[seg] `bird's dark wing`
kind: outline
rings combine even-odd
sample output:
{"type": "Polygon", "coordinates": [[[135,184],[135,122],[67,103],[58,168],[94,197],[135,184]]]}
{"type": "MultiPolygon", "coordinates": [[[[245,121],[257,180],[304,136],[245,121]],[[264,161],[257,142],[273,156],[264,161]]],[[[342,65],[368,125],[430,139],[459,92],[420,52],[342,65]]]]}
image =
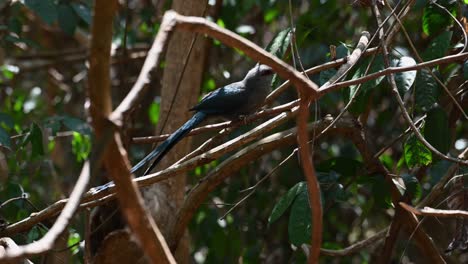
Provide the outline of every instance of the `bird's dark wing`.
{"type": "Polygon", "coordinates": [[[191,110],[204,112],[210,115],[229,115],[237,112],[237,109],[245,103],[246,103],[246,91],[245,86],[243,82],[236,82],[223,87],[216,90],[212,92],[207,95],[195,106],[190,109],[191,110]]]}

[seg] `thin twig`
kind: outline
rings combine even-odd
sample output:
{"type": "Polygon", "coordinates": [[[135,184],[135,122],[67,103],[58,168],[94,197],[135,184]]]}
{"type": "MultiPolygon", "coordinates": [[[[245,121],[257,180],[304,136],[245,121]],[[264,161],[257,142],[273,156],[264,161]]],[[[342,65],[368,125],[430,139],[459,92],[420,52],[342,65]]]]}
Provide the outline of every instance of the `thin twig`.
{"type": "Polygon", "coordinates": [[[410,212],[416,215],[430,216],[439,217],[453,218],[456,217],[468,218],[468,211],[460,210],[448,210],[436,209],[429,207],[425,207],[422,209],[418,209],[403,202],[399,202],[400,206],[402,207],[409,212],[410,212]]]}
{"type": "Polygon", "coordinates": [[[83,166],[81,173],[66,205],[57,219],[54,224],[45,235],[45,236],[38,240],[29,244],[15,248],[11,248],[2,255],[0,255],[0,260],[7,260],[24,258],[40,254],[51,249],[53,247],[56,240],[63,232],[65,230],[79,205],[82,194],[86,191],[86,187],[90,178],[90,163],[88,160],[83,166]]]}

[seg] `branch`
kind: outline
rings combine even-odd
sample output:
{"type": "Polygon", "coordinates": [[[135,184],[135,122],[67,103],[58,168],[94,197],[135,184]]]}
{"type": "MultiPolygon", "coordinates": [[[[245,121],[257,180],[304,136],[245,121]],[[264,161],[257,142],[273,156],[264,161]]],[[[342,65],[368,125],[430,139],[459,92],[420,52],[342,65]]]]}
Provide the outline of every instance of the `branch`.
{"type": "Polygon", "coordinates": [[[361,241],[355,243],[343,249],[335,250],[326,249],[322,248],[320,251],[323,255],[335,257],[343,257],[358,253],[362,249],[370,246],[375,245],[385,238],[385,236],[389,228],[385,228],[372,236],[368,238],[361,241]]]}
{"type": "Polygon", "coordinates": [[[444,57],[425,62],[414,65],[402,67],[392,67],[388,66],[383,70],[358,78],[350,80],[337,83],[324,88],[319,89],[320,94],[325,94],[329,92],[337,90],[341,88],[350,86],[358,84],[372,80],[382,76],[387,76],[395,73],[411,71],[433,66],[439,65],[446,64],[456,61],[465,61],[468,57],[468,52],[464,52],[459,54],[446,56],[444,57]]]}
{"type": "MultiPolygon", "coordinates": [[[[433,79],[442,87],[449,97],[454,104],[463,115],[464,115],[465,119],[468,119],[468,115],[465,112],[460,104],[452,94],[449,89],[432,70],[428,67],[426,67],[426,68],[433,79]]],[[[405,27],[397,16],[395,16],[395,20],[399,23],[398,24],[401,28],[405,37],[411,48],[416,58],[419,63],[424,62],[416,48],[411,40],[411,39],[405,27]]],[[[465,45],[458,54],[463,53],[466,47],[466,33],[462,26],[461,30],[464,32],[465,45]]],[[[452,14],[445,9],[452,18],[458,23],[460,22],[455,18],[454,18],[452,14]]],[[[439,5],[435,2],[434,3],[435,5],[439,5]]]]}
{"type": "MultiPolygon", "coordinates": [[[[453,176],[459,169],[459,164],[455,163],[449,167],[445,173],[445,174],[439,181],[432,189],[430,193],[419,203],[417,207],[419,208],[424,207],[433,203],[444,191],[446,184],[451,180],[453,176]]],[[[463,152],[459,154],[458,158],[461,159],[467,159],[468,157],[468,148],[466,148],[463,152]]]]}
{"type": "Polygon", "coordinates": [[[143,97],[146,87],[149,82],[149,74],[153,68],[161,63],[161,54],[167,44],[167,39],[170,33],[175,29],[205,34],[220,41],[228,46],[241,50],[248,56],[254,60],[269,66],[281,77],[289,80],[299,89],[305,93],[309,93],[315,97],[318,96],[318,86],[306,78],[300,73],[278,58],[272,55],[257,45],[250,41],[226,29],[220,27],[216,24],[204,18],[178,15],[175,11],[170,10],[165,13],[155,41],[149,52],[142,69],[136,82],[129,93],[111,116],[111,120],[118,124],[122,123],[122,116],[126,115],[137,103],[143,97]]]}
{"type": "MultiPolygon", "coordinates": [[[[164,170],[158,172],[134,179],[134,182],[140,187],[148,186],[166,179],[180,174],[186,172],[199,166],[210,162],[230,152],[242,145],[252,141],[282,124],[286,122],[296,115],[298,107],[294,107],[290,112],[284,112],[262,124],[256,127],[249,132],[235,138],[203,154],[178,164],[176,164],[164,170]]],[[[68,200],[62,199],[42,210],[32,214],[29,217],[8,226],[0,232],[0,234],[4,236],[27,230],[36,224],[54,216],[60,212],[68,200]]],[[[87,206],[95,206],[94,201],[110,195],[115,194],[115,186],[95,194],[91,189],[83,197],[83,203],[87,203],[87,206]]],[[[108,197],[103,200],[109,200],[112,197],[108,197]]],[[[102,199],[96,204],[102,204],[102,199]]]]}
{"type": "Polygon", "coordinates": [[[452,218],[455,217],[468,218],[468,213],[467,211],[459,210],[446,210],[436,209],[429,207],[425,207],[422,209],[418,209],[407,204],[403,202],[399,202],[400,206],[407,211],[416,215],[428,216],[443,217],[448,217],[452,218]]]}
{"type": "MultiPolygon", "coordinates": [[[[390,229],[385,242],[383,251],[380,257],[381,263],[390,262],[393,249],[400,227],[405,223],[401,219],[405,219],[408,224],[405,228],[409,229],[413,229],[416,234],[416,237],[422,242],[420,246],[422,247],[421,252],[429,251],[431,254],[427,256],[435,263],[443,263],[445,262],[438,250],[426,234],[419,229],[414,218],[410,215],[404,213],[401,207],[397,207],[390,229]]],[[[396,84],[395,79],[393,74],[389,74],[387,78],[392,88],[392,92],[396,98],[406,120],[412,125],[412,129],[415,133],[419,133],[419,132],[410,118],[408,113],[400,96],[396,84]]],[[[382,28],[379,32],[379,36],[383,53],[384,66],[389,67],[390,65],[388,47],[382,28]]],[[[382,25],[382,21],[379,8],[375,5],[373,5],[373,10],[378,26],[382,25]]],[[[396,186],[392,183],[393,190],[396,186]]],[[[393,199],[394,203],[398,200],[393,199]]]]}
{"type": "MultiPolygon", "coordinates": [[[[16,249],[18,248],[18,246],[13,239],[12,239],[8,237],[3,237],[1,238],[0,239],[0,255],[3,255],[7,250],[16,249]]],[[[4,264],[15,264],[19,263],[24,264],[34,264],[28,259],[23,259],[23,261],[21,262],[15,260],[11,260],[7,261],[5,260],[1,262],[4,264]]]]}
{"type": "MultiPolygon", "coordinates": [[[[105,150],[104,159],[104,164],[116,187],[120,206],[129,226],[146,255],[154,263],[176,263],[165,242],[164,238],[151,217],[145,210],[141,196],[136,186],[132,181],[129,162],[118,132],[112,132],[111,141],[105,150]]],[[[93,24],[91,30],[92,36],[91,40],[88,88],[90,103],[90,111],[97,141],[101,140],[105,131],[113,131],[113,125],[108,121],[108,117],[115,121],[121,121],[121,113],[111,113],[112,106],[110,88],[110,52],[112,37],[113,18],[117,7],[117,1],[96,1],[94,8],[93,24]]],[[[158,42],[157,37],[153,46],[163,44],[158,42]]]]}
{"type": "MultiPolygon", "coordinates": [[[[234,128],[243,125],[251,123],[262,118],[269,117],[273,116],[286,111],[291,111],[292,108],[298,105],[299,100],[296,100],[270,109],[266,109],[251,115],[246,116],[246,118],[241,121],[228,121],[204,126],[193,129],[186,136],[191,136],[213,131],[218,131],[225,128],[234,128]]],[[[146,144],[158,142],[163,141],[168,138],[171,134],[165,134],[157,136],[137,137],[132,139],[132,142],[136,144],[146,144]]]]}
{"type": "MultiPolygon", "coordinates": [[[[273,134],[258,141],[240,150],[222,162],[196,185],[188,194],[182,207],[178,213],[177,220],[171,229],[172,231],[168,239],[171,248],[176,248],[179,240],[182,236],[188,224],[199,207],[204,201],[209,193],[240,169],[244,167],[251,162],[258,159],[259,157],[276,149],[292,145],[296,142],[297,132],[297,128],[292,128],[287,130],[273,134]]],[[[362,142],[361,137],[360,129],[356,123],[348,119],[344,119],[337,123],[329,132],[341,135],[349,138],[355,143],[362,142]]],[[[313,131],[324,129],[329,123],[328,119],[308,124],[307,131],[313,135],[313,131]]]]}
{"type": "MultiPolygon", "coordinates": [[[[368,45],[370,36],[368,31],[363,32],[361,37],[356,48],[349,57],[349,61],[346,64],[342,65],[333,78],[326,82],[322,87],[326,87],[330,85],[336,81],[338,77],[348,71],[357,63],[363,52],[368,45]],[[333,81],[329,81],[333,79],[333,81]]],[[[329,129],[346,113],[348,109],[355,100],[362,86],[358,86],[358,87],[344,108],[340,112],[336,118],[326,128],[320,132],[320,135],[324,134],[329,129]]],[[[370,68],[371,62],[368,66],[364,74],[367,74],[370,68]]],[[[375,58],[375,56],[372,57],[375,58]]]]}
{"type": "Polygon", "coordinates": [[[9,248],[2,254],[0,254],[0,262],[8,260],[17,260],[37,255],[45,252],[51,249],[54,245],[56,240],[65,230],[79,205],[81,197],[85,190],[90,178],[90,166],[88,161],[83,165],[82,171],[72,192],[69,199],[60,215],[57,219],[54,224],[44,236],[40,239],[27,245],[9,248]]]}
{"type": "Polygon", "coordinates": [[[309,107],[311,100],[307,95],[301,93],[301,98],[299,108],[299,112],[296,123],[297,123],[297,140],[299,151],[299,155],[305,177],[306,178],[308,194],[311,210],[311,216],[312,226],[311,239],[310,254],[308,258],[308,263],[313,264],[318,262],[320,253],[320,249],[322,241],[322,228],[323,224],[321,196],[320,188],[312,160],[310,148],[308,143],[309,139],[307,131],[307,126],[309,115],[309,107]]]}

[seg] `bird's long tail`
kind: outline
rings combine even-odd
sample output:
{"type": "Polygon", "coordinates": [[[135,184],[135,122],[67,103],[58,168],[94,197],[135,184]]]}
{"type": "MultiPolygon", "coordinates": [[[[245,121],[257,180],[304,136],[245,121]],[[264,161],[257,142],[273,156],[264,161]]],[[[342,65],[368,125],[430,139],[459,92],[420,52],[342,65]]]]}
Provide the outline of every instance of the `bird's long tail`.
{"type": "Polygon", "coordinates": [[[144,158],[131,169],[132,174],[150,161],[154,159],[154,160],[148,168],[143,175],[147,175],[159,162],[171,148],[185,136],[189,132],[204,120],[207,115],[201,111],[194,114],[195,115],[173,133],[161,144],[144,158]]]}
{"type": "MultiPolygon", "coordinates": [[[[161,144],[149,154],[139,162],[131,169],[131,173],[133,173],[139,169],[151,160],[155,159],[149,168],[147,169],[143,175],[147,175],[158,163],[170,149],[186,135],[190,131],[204,120],[206,116],[206,114],[202,112],[197,112],[196,114],[177,130],[173,133],[161,144]]],[[[104,190],[105,190],[114,185],[113,181],[108,183],[91,189],[91,193],[95,194],[104,190]]]]}

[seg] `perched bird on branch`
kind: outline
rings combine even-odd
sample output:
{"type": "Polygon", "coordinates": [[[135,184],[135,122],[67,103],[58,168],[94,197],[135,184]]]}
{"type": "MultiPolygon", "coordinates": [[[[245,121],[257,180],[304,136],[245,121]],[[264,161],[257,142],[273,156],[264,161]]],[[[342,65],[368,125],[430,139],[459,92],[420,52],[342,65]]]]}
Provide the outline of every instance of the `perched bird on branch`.
{"type": "MultiPolygon", "coordinates": [[[[209,117],[222,117],[227,119],[234,120],[246,115],[253,113],[261,107],[266,97],[271,90],[271,83],[274,72],[268,65],[256,64],[246,75],[243,80],[229,84],[215,90],[207,95],[195,106],[189,110],[196,112],[190,119],[174,132],[161,144],[133,167],[130,172],[134,173],[152,160],[151,165],[146,169],[143,175],[147,175],[161,160],[170,149],[194,128],[199,125],[202,121],[209,117]]],[[[94,188],[93,192],[99,192],[113,185],[111,182],[104,185],[94,188]]]]}

